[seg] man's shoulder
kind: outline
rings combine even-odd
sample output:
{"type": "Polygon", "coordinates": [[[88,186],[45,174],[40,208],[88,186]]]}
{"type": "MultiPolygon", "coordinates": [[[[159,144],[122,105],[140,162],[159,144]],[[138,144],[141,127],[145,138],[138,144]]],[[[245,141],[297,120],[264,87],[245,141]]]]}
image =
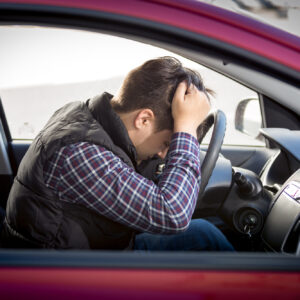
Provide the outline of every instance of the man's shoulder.
{"type": "Polygon", "coordinates": [[[77,159],[88,160],[119,160],[120,158],[111,151],[104,146],[95,144],[90,142],[78,142],[76,143],[70,144],[63,147],[59,150],[57,154],[59,155],[63,155],[66,159],[71,159],[71,160],[75,158],[77,159]]]}
{"type": "Polygon", "coordinates": [[[67,145],[66,145],[59,150],[59,152],[68,154],[80,152],[79,153],[91,152],[100,153],[109,151],[108,149],[103,146],[95,144],[90,142],[85,141],[83,142],[78,142],[67,145]]]}

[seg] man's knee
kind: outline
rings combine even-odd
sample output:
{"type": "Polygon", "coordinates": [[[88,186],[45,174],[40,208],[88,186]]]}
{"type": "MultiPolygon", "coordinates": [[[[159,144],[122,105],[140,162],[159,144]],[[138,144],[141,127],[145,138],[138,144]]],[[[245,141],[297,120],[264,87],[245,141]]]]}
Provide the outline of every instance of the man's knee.
{"type": "Polygon", "coordinates": [[[197,231],[197,232],[206,234],[209,233],[216,232],[216,230],[218,230],[213,224],[208,221],[204,219],[193,219],[190,224],[189,227],[190,230],[197,231]]]}
{"type": "Polygon", "coordinates": [[[234,249],[230,243],[221,231],[214,225],[208,221],[203,219],[194,219],[191,221],[188,231],[190,229],[195,241],[195,247],[200,247],[203,251],[204,249],[211,250],[216,250],[233,251],[234,249]]]}

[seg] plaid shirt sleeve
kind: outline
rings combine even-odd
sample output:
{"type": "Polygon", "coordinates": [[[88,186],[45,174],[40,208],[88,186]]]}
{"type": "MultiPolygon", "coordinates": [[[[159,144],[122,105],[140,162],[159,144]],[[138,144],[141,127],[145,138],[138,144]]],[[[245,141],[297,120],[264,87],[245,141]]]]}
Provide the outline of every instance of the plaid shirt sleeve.
{"type": "Polygon", "coordinates": [[[44,177],[46,185],[55,191],[60,200],[75,203],[81,204],[115,221],[142,232],[169,234],[177,233],[185,230],[188,226],[192,216],[198,196],[200,181],[200,151],[198,142],[194,137],[182,132],[173,134],[167,157],[166,165],[157,185],[153,182],[141,176],[110,151],[102,147],[84,142],[66,146],[55,153],[44,169],[44,177]]]}

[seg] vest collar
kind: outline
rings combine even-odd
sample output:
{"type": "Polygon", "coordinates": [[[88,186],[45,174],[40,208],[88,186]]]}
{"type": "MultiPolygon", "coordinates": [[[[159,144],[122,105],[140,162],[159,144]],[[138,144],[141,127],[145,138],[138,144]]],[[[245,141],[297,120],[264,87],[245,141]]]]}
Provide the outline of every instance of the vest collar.
{"type": "Polygon", "coordinates": [[[115,112],[112,108],[110,102],[113,97],[114,96],[106,92],[101,95],[88,100],[87,105],[89,109],[93,116],[103,128],[111,138],[114,144],[121,148],[129,156],[135,167],[136,165],[137,154],[135,147],[132,143],[127,130],[124,124],[120,118],[115,112]]]}

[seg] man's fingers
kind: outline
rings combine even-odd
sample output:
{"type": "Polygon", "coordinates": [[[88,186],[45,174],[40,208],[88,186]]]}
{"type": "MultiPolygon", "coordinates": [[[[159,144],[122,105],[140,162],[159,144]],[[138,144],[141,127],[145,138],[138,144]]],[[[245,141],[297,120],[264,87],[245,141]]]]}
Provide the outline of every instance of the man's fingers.
{"type": "Polygon", "coordinates": [[[179,83],[176,90],[174,95],[174,99],[181,99],[183,100],[188,87],[187,88],[187,84],[186,81],[183,81],[179,83]]]}
{"type": "Polygon", "coordinates": [[[190,84],[186,91],[186,94],[191,94],[195,89],[195,85],[194,84],[190,84]]]}

